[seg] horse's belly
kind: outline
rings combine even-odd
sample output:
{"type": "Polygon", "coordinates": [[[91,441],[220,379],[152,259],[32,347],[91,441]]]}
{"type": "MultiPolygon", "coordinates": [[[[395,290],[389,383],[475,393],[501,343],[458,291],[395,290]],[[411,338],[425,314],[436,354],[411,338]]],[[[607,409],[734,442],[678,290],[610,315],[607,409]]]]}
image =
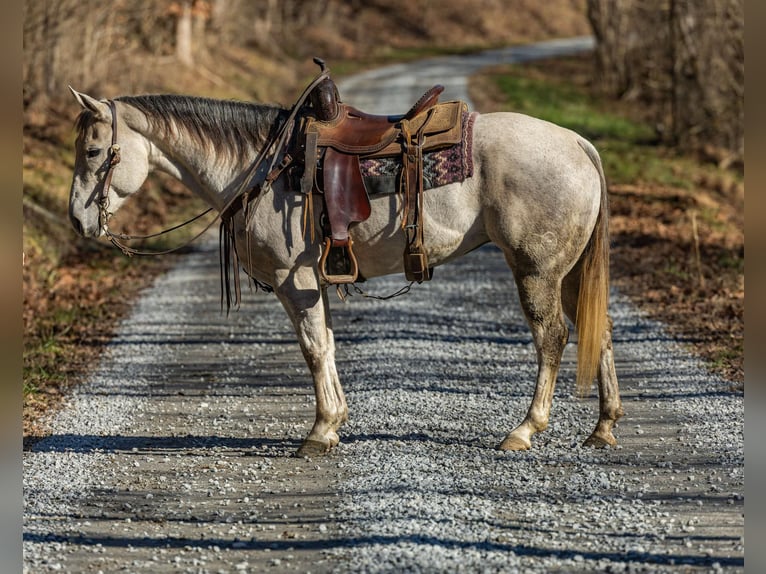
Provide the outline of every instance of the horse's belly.
{"type": "MultiPolygon", "coordinates": [[[[461,184],[453,184],[425,191],[423,221],[424,247],[428,257],[429,266],[437,266],[459,257],[485,243],[489,240],[482,225],[479,206],[473,195],[473,181],[467,180],[461,184]]],[[[401,218],[397,197],[392,195],[372,199],[372,216],[365,222],[351,228],[350,233],[354,242],[354,252],[358,260],[361,274],[368,278],[403,272],[403,258],[408,239],[401,225],[401,218]]]]}
{"type": "MultiPolygon", "coordinates": [[[[288,204],[274,206],[263,203],[246,232],[243,218],[239,215],[235,220],[237,244],[240,262],[250,275],[263,282],[272,283],[276,270],[318,264],[322,245],[320,220],[321,204],[318,200],[314,209],[316,234],[312,243],[303,225],[303,212],[305,205],[300,201],[293,200],[288,204]]],[[[488,241],[475,188],[477,184],[473,177],[461,183],[452,184],[425,191],[423,216],[424,244],[430,266],[436,266],[461,256],[488,241]]],[[[372,196],[372,213],[366,221],[350,226],[349,231],[361,276],[369,278],[404,272],[403,257],[407,242],[407,236],[401,225],[400,198],[394,194],[372,196]]]]}

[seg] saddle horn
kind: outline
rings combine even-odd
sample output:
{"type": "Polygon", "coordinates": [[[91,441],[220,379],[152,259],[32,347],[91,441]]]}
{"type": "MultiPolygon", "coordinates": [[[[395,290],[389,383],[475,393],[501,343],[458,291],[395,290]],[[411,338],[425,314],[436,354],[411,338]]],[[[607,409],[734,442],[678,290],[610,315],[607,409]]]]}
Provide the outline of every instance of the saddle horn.
{"type": "Polygon", "coordinates": [[[314,56],[313,60],[320,68],[322,74],[327,73],[327,77],[321,82],[316,87],[311,94],[311,102],[318,120],[327,122],[336,119],[340,110],[339,106],[340,100],[339,94],[335,84],[329,75],[329,69],[326,65],[323,59],[314,56]]]}

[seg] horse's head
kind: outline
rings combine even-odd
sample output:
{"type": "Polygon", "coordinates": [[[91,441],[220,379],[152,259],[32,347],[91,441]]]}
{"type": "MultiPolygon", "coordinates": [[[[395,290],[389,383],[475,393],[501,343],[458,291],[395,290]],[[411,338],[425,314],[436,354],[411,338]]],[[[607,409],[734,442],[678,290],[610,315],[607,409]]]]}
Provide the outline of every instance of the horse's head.
{"type": "Polygon", "coordinates": [[[117,103],[98,100],[69,88],[83,109],[77,122],[76,157],[70,195],[69,216],[77,233],[87,237],[96,237],[102,234],[109,214],[116,212],[128,196],[140,189],[148,174],[150,145],[146,139],[128,126],[120,112],[127,108],[117,103]]]}

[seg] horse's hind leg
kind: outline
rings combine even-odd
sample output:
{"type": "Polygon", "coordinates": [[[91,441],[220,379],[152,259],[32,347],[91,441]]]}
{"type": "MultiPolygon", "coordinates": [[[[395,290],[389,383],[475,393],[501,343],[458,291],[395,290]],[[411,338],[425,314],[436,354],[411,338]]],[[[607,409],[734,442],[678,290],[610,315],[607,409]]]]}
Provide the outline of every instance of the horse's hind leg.
{"type": "MultiPolygon", "coordinates": [[[[612,432],[615,423],[624,413],[621,403],[614,361],[612,341],[612,318],[607,315],[607,322],[605,331],[602,337],[600,358],[597,377],[599,396],[599,419],[595,429],[583,445],[597,447],[614,446],[617,442],[612,432]]],[[[576,267],[563,281],[562,300],[565,312],[572,322],[576,324],[577,305],[580,277],[576,267]]]]}
{"type": "Polygon", "coordinates": [[[348,411],[345,398],[338,377],[335,365],[333,334],[330,325],[326,290],[319,287],[315,272],[309,268],[298,268],[279,281],[275,288],[275,292],[285,308],[293,323],[303,354],[311,373],[314,385],[316,404],[316,412],[314,425],[298,451],[299,455],[314,455],[326,453],[339,442],[337,431],[341,424],[347,419],[348,411]]]}
{"type": "Polygon", "coordinates": [[[583,445],[597,447],[614,446],[617,442],[612,432],[615,422],[625,414],[621,404],[613,354],[612,339],[612,318],[607,317],[607,326],[602,339],[602,346],[598,372],[599,404],[599,419],[595,429],[583,445]]]}
{"type": "Polygon", "coordinates": [[[568,339],[568,330],[564,320],[561,303],[560,281],[551,278],[537,275],[528,275],[521,277],[517,276],[517,283],[521,304],[533,334],[538,360],[538,373],[534,397],[523,422],[507,435],[498,448],[502,450],[525,450],[531,447],[531,435],[547,428],[556,379],[563,351],[568,339]]]}

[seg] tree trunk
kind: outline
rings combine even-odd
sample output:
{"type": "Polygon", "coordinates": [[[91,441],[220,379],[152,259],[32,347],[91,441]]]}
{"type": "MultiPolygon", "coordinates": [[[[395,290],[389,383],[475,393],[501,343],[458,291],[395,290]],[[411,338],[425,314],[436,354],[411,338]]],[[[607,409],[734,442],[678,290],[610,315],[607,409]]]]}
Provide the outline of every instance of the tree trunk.
{"type": "Polygon", "coordinates": [[[187,1],[181,3],[180,12],[177,17],[176,32],[176,55],[179,61],[183,64],[190,67],[194,66],[192,35],[192,9],[191,2],[187,1]]]}
{"type": "Polygon", "coordinates": [[[638,99],[647,107],[649,118],[664,140],[687,150],[694,150],[706,147],[724,148],[741,157],[744,150],[744,0],[697,0],[693,2],[674,0],[588,0],[588,16],[597,40],[596,59],[596,83],[602,91],[614,97],[638,99]]]}
{"type": "Polygon", "coordinates": [[[744,8],[742,0],[700,0],[692,3],[674,1],[671,21],[674,40],[673,79],[673,136],[683,148],[715,147],[728,149],[736,154],[744,154],[744,8]]]}
{"type": "Polygon", "coordinates": [[[628,20],[627,16],[633,0],[588,0],[587,7],[587,15],[592,27],[597,44],[595,55],[597,80],[598,84],[604,92],[614,97],[620,97],[627,92],[630,86],[630,79],[628,73],[628,33],[627,28],[628,20]]]}

